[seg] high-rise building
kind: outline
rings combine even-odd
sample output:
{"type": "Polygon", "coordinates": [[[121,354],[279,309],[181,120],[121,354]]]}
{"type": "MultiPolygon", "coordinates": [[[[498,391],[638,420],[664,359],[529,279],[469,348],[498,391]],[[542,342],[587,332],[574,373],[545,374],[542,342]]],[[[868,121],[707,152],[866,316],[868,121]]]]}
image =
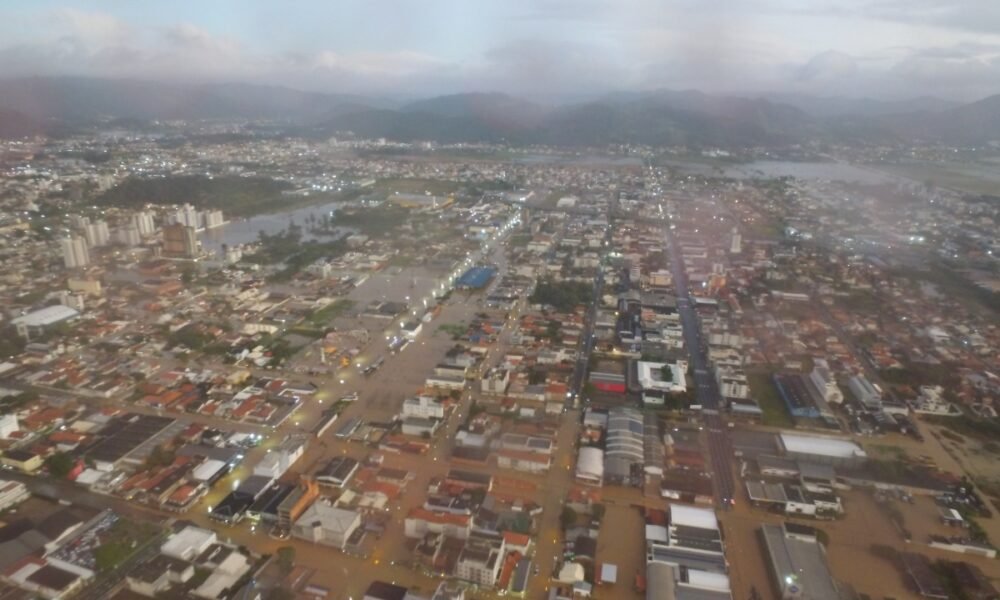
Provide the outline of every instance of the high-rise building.
{"type": "Polygon", "coordinates": [[[61,241],[61,247],[66,268],[80,268],[89,265],[89,254],[87,242],[85,239],[79,236],[68,236],[61,241]]]}
{"type": "Polygon", "coordinates": [[[155,233],[155,224],[153,216],[149,211],[143,211],[133,215],[132,219],[133,223],[137,229],[140,236],[144,237],[149,236],[155,233]]]}
{"type": "Polygon", "coordinates": [[[731,242],[730,253],[735,254],[740,254],[742,251],[742,237],[737,228],[733,228],[732,233],[732,238],[731,242]]]}
{"type": "Polygon", "coordinates": [[[224,219],[223,214],[221,210],[212,210],[202,212],[203,222],[205,229],[212,229],[223,225],[224,219]]]}
{"type": "Polygon", "coordinates": [[[110,240],[110,232],[106,221],[100,220],[87,224],[84,229],[84,233],[88,244],[91,248],[107,245],[110,240]]]}
{"type": "Polygon", "coordinates": [[[194,258],[198,253],[198,242],[194,227],[183,225],[179,223],[174,223],[163,228],[163,253],[168,256],[187,258],[194,258]]]}
{"type": "Polygon", "coordinates": [[[189,204],[185,204],[174,214],[174,222],[179,224],[197,229],[201,227],[200,213],[194,207],[189,204]]]}
{"type": "Polygon", "coordinates": [[[71,228],[78,230],[84,230],[90,223],[90,218],[83,216],[74,214],[69,217],[69,223],[71,228]]]}
{"type": "Polygon", "coordinates": [[[133,247],[139,245],[141,242],[141,236],[139,230],[135,224],[129,224],[116,229],[116,241],[129,247],[133,247]]]}

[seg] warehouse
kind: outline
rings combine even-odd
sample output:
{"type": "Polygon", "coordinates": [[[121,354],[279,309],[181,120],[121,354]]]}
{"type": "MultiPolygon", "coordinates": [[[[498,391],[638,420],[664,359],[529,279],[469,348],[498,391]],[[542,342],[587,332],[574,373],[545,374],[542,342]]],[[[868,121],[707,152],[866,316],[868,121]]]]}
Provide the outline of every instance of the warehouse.
{"type": "Polygon", "coordinates": [[[786,522],[783,526],[775,525],[762,525],[760,529],[773,580],[777,588],[785,598],[808,598],[812,600],[841,600],[842,596],[828,566],[824,546],[817,540],[815,529],[786,522]]]}
{"type": "Polygon", "coordinates": [[[784,452],[785,456],[809,461],[820,464],[836,466],[857,466],[867,461],[867,456],[864,450],[856,443],[848,439],[785,433],[780,433],[779,438],[780,444],[784,452]]]}

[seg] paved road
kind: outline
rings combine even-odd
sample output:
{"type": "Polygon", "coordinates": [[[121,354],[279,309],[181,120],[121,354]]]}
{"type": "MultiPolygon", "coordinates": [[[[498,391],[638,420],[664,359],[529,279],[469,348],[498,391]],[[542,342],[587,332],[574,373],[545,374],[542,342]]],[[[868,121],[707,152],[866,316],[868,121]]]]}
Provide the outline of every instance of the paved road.
{"type": "Polygon", "coordinates": [[[726,424],[718,412],[726,406],[709,367],[695,307],[689,294],[687,279],[680,248],[669,228],[666,233],[666,240],[670,250],[672,271],[685,343],[689,353],[691,365],[694,371],[694,383],[696,387],[696,396],[702,408],[703,421],[706,428],[717,503],[724,508],[728,508],[735,497],[735,485],[730,458],[730,443],[726,424]]]}

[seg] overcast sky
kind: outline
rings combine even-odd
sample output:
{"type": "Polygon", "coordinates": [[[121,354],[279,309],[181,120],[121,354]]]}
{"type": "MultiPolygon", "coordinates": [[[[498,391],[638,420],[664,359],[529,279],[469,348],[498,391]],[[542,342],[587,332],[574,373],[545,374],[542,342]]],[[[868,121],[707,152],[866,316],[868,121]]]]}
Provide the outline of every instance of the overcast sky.
{"type": "Polygon", "coordinates": [[[280,84],[311,90],[372,94],[425,95],[463,91],[501,91],[538,98],[564,99],[612,91],[666,88],[740,93],[785,92],[888,98],[928,95],[969,101],[1000,92],[1000,0],[198,0],[84,0],[74,1],[24,0],[0,4],[0,77],[43,75],[83,75],[193,81],[244,81],[280,84]]]}

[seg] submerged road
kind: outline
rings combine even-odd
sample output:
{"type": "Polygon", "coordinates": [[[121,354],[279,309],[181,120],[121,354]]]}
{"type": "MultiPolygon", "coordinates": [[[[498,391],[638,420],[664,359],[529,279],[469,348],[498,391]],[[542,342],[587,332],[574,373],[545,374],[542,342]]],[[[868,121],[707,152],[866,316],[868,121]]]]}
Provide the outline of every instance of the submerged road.
{"type": "Polygon", "coordinates": [[[695,307],[689,294],[687,279],[680,248],[669,228],[666,233],[666,240],[670,250],[672,275],[678,300],[678,310],[682,326],[685,344],[688,350],[691,365],[693,369],[697,400],[702,407],[702,415],[709,445],[710,461],[714,477],[716,501],[721,508],[728,508],[734,500],[735,488],[730,459],[730,443],[727,426],[719,412],[724,406],[724,401],[709,367],[706,355],[706,345],[703,341],[695,307]]]}

